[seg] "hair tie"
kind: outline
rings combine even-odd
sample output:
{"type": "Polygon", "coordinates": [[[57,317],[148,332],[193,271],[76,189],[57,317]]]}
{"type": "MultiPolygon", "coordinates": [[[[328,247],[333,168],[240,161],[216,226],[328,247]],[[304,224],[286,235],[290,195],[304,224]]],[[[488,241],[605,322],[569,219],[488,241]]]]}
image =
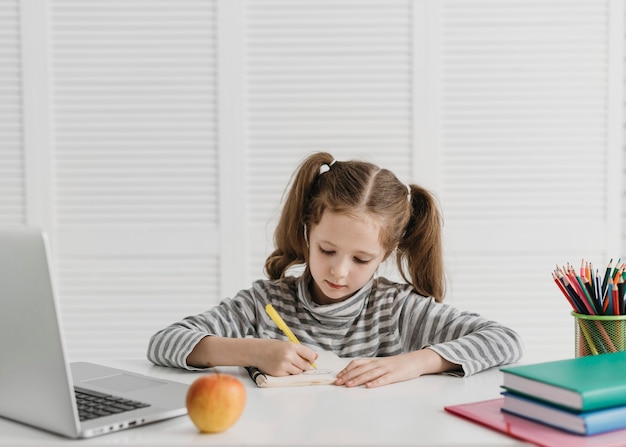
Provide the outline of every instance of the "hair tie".
{"type": "Polygon", "coordinates": [[[325,173],[329,171],[331,167],[335,164],[336,160],[337,159],[333,159],[330,164],[323,164],[320,166],[319,173],[320,175],[325,173]]]}
{"type": "Polygon", "coordinates": [[[410,204],[411,200],[411,188],[410,184],[409,184],[404,185],[406,186],[408,194],[407,193],[407,198],[410,204]]]}

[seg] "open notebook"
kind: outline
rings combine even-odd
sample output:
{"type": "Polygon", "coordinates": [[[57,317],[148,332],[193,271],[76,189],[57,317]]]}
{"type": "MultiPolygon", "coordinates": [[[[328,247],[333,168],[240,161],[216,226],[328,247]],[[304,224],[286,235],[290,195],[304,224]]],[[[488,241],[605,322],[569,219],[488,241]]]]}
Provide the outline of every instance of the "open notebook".
{"type": "Polygon", "coordinates": [[[300,386],[321,385],[334,383],[337,373],[343,369],[352,359],[348,358],[341,358],[329,351],[318,351],[319,358],[315,361],[317,368],[309,370],[297,375],[293,375],[277,377],[269,375],[255,367],[248,367],[246,368],[252,380],[260,387],[277,387],[300,386]]]}

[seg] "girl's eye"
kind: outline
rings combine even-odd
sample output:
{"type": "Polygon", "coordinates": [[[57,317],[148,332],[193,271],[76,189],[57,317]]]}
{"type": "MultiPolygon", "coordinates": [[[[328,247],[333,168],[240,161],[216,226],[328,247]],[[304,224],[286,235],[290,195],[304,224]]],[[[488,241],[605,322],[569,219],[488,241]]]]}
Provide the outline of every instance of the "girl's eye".
{"type": "MultiPolygon", "coordinates": [[[[324,248],[320,247],[319,248],[320,252],[324,255],[329,256],[335,255],[336,252],[333,250],[325,250],[324,248]]],[[[367,260],[355,257],[353,259],[355,263],[360,264],[367,264],[371,262],[371,260],[367,260]]]]}

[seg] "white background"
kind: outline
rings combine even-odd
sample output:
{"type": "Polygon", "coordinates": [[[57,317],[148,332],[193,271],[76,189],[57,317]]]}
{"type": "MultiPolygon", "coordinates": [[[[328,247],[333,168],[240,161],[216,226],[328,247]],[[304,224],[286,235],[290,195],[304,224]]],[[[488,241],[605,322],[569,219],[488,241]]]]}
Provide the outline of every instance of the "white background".
{"type": "Polygon", "coordinates": [[[0,223],[39,225],[49,233],[58,294],[71,360],[87,357],[144,357],[148,337],[166,324],[205,310],[261,277],[283,191],[298,163],[313,150],[328,150],[340,160],[363,157],[395,171],[402,181],[423,184],[435,193],[443,209],[448,285],[447,302],[508,324],[523,334],[529,356],[536,360],[574,355],[571,309],[549,276],[554,266],[587,259],[600,268],[623,255],[623,154],[624,0],[282,0],[0,0],[0,223]]]}

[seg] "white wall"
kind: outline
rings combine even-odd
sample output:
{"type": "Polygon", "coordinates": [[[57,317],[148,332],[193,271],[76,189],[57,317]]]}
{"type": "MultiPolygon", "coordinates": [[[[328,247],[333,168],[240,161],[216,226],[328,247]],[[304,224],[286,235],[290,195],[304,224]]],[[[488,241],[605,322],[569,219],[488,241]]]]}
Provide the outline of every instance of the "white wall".
{"type": "Polygon", "coordinates": [[[435,192],[443,208],[449,283],[448,301],[513,326],[524,336],[530,358],[573,355],[573,325],[566,302],[549,277],[554,265],[587,259],[600,266],[622,254],[624,170],[622,161],[624,8],[622,0],[557,1],[347,0],[325,1],[157,0],[0,0],[0,223],[24,223],[43,226],[51,235],[59,295],[71,357],[141,357],[152,332],[190,313],[199,313],[260,277],[284,187],[299,161],[312,150],[329,150],[340,159],[367,158],[395,171],[404,181],[424,184],[435,192]]]}

